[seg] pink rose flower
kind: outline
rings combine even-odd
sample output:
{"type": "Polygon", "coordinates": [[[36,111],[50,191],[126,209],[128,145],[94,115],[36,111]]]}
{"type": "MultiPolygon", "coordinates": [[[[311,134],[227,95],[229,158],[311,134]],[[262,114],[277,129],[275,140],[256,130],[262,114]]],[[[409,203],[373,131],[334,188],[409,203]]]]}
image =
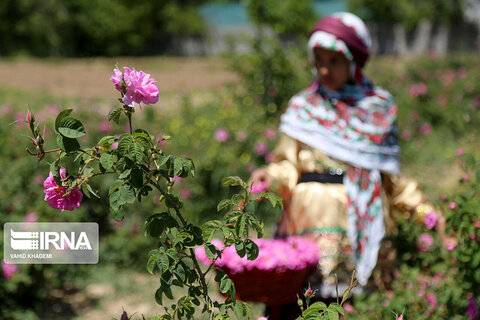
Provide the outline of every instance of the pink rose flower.
{"type": "MultiPolygon", "coordinates": [[[[44,181],[44,185],[45,201],[47,201],[52,208],[61,209],[62,211],[67,210],[72,211],[76,208],[80,207],[83,196],[82,192],[77,188],[73,189],[69,195],[66,195],[67,189],[64,187],[58,185],[55,181],[51,172],[50,172],[48,178],[44,181]]],[[[60,172],[61,179],[65,179],[66,175],[66,169],[61,167],[60,172]]]]}
{"type": "Polygon", "coordinates": [[[252,186],[250,192],[253,193],[260,193],[264,191],[266,187],[266,183],[263,181],[258,181],[260,182],[255,182],[252,186]]]}
{"type": "Polygon", "coordinates": [[[447,243],[445,247],[448,251],[452,251],[455,250],[456,246],[457,245],[453,242],[448,242],[450,243],[447,243]]]}
{"type": "Polygon", "coordinates": [[[190,199],[191,197],[191,193],[190,189],[185,187],[180,190],[180,194],[181,198],[182,198],[186,200],[190,199]]]}
{"type": "Polygon", "coordinates": [[[411,134],[410,130],[406,129],[404,131],[403,129],[401,136],[403,140],[407,141],[411,139],[411,134]]]}
{"type": "Polygon", "coordinates": [[[108,121],[103,121],[99,124],[99,128],[100,132],[106,133],[111,131],[112,130],[112,126],[110,122],[108,121]]]}
{"type": "Polygon", "coordinates": [[[262,155],[266,154],[268,150],[268,146],[263,142],[257,142],[255,145],[255,151],[257,155],[262,155]]]}
{"type": "Polygon", "coordinates": [[[112,142],[111,149],[112,150],[116,150],[118,147],[118,142],[114,142],[113,144],[112,142]]]}
{"type": "Polygon", "coordinates": [[[344,307],[344,311],[348,313],[350,313],[354,311],[354,307],[350,304],[345,304],[344,307]]]}
{"type": "Polygon", "coordinates": [[[424,222],[427,228],[430,230],[434,229],[438,221],[438,216],[436,212],[434,211],[428,212],[424,219],[424,222]]]}
{"type": "Polygon", "coordinates": [[[403,320],[403,314],[402,314],[395,319],[397,320],[403,320]]]}
{"type": "Polygon", "coordinates": [[[428,123],[424,123],[420,126],[419,130],[421,134],[425,135],[429,135],[431,133],[432,129],[431,125],[428,123]]]}
{"type": "Polygon", "coordinates": [[[275,160],[275,156],[273,152],[270,152],[266,154],[265,159],[267,163],[270,163],[274,161],[275,160]]]}
{"type": "Polygon", "coordinates": [[[6,104],[2,106],[1,111],[1,112],[4,116],[10,114],[12,112],[12,108],[13,109],[11,104],[6,104]]]}
{"type": "Polygon", "coordinates": [[[28,213],[24,218],[23,222],[36,222],[38,220],[38,216],[36,212],[30,212],[32,213],[28,213]]]}
{"type": "Polygon", "coordinates": [[[476,228],[480,228],[480,219],[478,222],[477,220],[474,224],[474,225],[476,228]]]}
{"type": "Polygon", "coordinates": [[[422,233],[417,240],[417,248],[422,252],[429,252],[430,250],[431,245],[433,244],[434,240],[432,236],[426,233],[422,233]]]}
{"type": "Polygon", "coordinates": [[[143,103],[146,105],[155,104],[158,100],[159,91],[158,87],[153,83],[157,82],[147,74],[142,71],[137,71],[133,68],[123,67],[124,73],[114,68],[114,74],[110,79],[115,85],[116,89],[124,94],[122,101],[126,105],[133,107],[136,102],[138,104],[143,103]]]}
{"type": "Polygon", "coordinates": [[[464,152],[463,148],[458,148],[455,153],[457,157],[458,156],[462,156],[464,153],[464,152]]]}
{"type": "Polygon", "coordinates": [[[17,265],[13,264],[6,263],[3,259],[1,264],[2,266],[2,273],[4,278],[8,280],[9,279],[18,272],[18,268],[17,265]]]}
{"type": "Polygon", "coordinates": [[[449,207],[451,210],[455,210],[457,208],[457,204],[456,203],[452,201],[451,203],[450,201],[449,207]]]}
{"type": "Polygon", "coordinates": [[[219,141],[220,142],[226,142],[229,138],[229,133],[227,129],[222,127],[215,130],[214,136],[215,140],[219,141]]]}
{"type": "Polygon", "coordinates": [[[462,179],[465,181],[467,181],[471,178],[470,177],[468,173],[464,173],[462,177],[462,179]]]}
{"type": "Polygon", "coordinates": [[[276,137],[276,130],[273,128],[266,128],[264,131],[264,135],[266,139],[271,140],[275,139],[276,137]]]}
{"type": "MultiPolygon", "coordinates": [[[[283,239],[251,239],[259,246],[259,254],[256,260],[250,261],[245,255],[242,259],[237,253],[233,245],[225,248],[220,259],[215,260],[214,265],[221,268],[225,267],[233,274],[251,270],[276,271],[294,270],[298,271],[318,265],[319,257],[319,250],[315,241],[309,240],[302,237],[293,236],[283,239]]],[[[194,250],[197,257],[203,264],[210,264],[211,260],[206,257],[204,247],[199,247],[194,250]]],[[[224,245],[220,240],[215,239],[211,241],[217,248],[221,249],[224,245]]]]}
{"type": "Polygon", "coordinates": [[[431,292],[427,295],[426,300],[431,308],[435,308],[437,305],[438,304],[437,299],[434,293],[431,292]]]}

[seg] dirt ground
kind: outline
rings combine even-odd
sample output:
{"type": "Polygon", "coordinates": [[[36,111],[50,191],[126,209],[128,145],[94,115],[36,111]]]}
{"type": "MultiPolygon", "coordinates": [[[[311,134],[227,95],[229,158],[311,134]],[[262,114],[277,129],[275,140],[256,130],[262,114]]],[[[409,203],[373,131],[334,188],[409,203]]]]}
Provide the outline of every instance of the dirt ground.
{"type": "Polygon", "coordinates": [[[217,58],[175,58],[163,57],[141,58],[120,58],[64,59],[49,59],[45,60],[27,59],[8,59],[0,60],[0,87],[12,88],[30,92],[45,92],[55,96],[70,98],[80,97],[89,99],[104,98],[112,88],[112,84],[109,79],[116,64],[120,67],[127,66],[150,73],[153,78],[158,81],[158,86],[162,93],[185,94],[198,90],[216,88],[236,79],[234,73],[229,71],[227,61],[217,58]]]}

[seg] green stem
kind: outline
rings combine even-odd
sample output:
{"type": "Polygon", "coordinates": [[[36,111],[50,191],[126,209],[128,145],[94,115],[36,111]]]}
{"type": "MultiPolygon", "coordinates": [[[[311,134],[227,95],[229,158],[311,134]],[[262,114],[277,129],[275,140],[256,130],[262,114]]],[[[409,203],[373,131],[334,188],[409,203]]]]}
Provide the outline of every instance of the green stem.
{"type": "MultiPolygon", "coordinates": [[[[208,287],[206,283],[205,277],[202,272],[197,260],[193,249],[189,248],[188,250],[190,258],[193,260],[194,268],[199,278],[200,283],[203,289],[203,293],[204,299],[207,305],[211,308],[213,308],[210,297],[208,295],[208,287]]],[[[178,207],[174,203],[173,207],[177,216],[182,223],[185,228],[187,224],[185,219],[182,215],[178,207]]],[[[158,184],[159,183],[151,182],[159,191],[165,198],[169,196],[158,184]]]]}

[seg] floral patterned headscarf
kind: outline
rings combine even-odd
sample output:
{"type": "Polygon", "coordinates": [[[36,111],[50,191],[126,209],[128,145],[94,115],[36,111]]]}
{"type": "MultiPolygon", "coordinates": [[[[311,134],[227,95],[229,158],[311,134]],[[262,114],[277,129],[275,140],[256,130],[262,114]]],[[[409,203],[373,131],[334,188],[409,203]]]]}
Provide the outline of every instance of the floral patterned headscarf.
{"type": "Polygon", "coordinates": [[[347,169],[344,179],[347,195],[348,233],[353,251],[357,277],[361,286],[366,284],[376,263],[381,240],[385,234],[381,193],[381,171],[394,174],[399,172],[399,152],[396,123],[397,109],[390,94],[379,87],[374,87],[369,79],[363,76],[362,69],[368,59],[371,42],[367,28],[360,18],[350,13],[337,13],[322,19],[314,26],[308,43],[310,59],[314,62],[313,49],[319,47],[340,52],[351,62],[352,81],[337,91],[325,89],[317,79],[310,86],[293,97],[289,102],[289,106],[281,119],[280,131],[347,164],[347,169]]]}

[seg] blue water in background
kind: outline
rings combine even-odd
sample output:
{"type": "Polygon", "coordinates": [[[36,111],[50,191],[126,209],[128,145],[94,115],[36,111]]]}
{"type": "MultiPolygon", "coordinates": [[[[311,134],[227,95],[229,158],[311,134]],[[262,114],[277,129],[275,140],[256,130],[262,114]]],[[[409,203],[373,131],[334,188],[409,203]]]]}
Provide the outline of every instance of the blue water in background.
{"type": "MultiPolygon", "coordinates": [[[[251,24],[247,13],[246,6],[242,3],[208,3],[201,6],[199,10],[200,14],[208,24],[213,27],[230,27],[247,26],[251,24]]],[[[318,16],[327,15],[335,12],[346,11],[347,7],[346,0],[316,0],[314,3],[313,9],[318,16]]]]}

